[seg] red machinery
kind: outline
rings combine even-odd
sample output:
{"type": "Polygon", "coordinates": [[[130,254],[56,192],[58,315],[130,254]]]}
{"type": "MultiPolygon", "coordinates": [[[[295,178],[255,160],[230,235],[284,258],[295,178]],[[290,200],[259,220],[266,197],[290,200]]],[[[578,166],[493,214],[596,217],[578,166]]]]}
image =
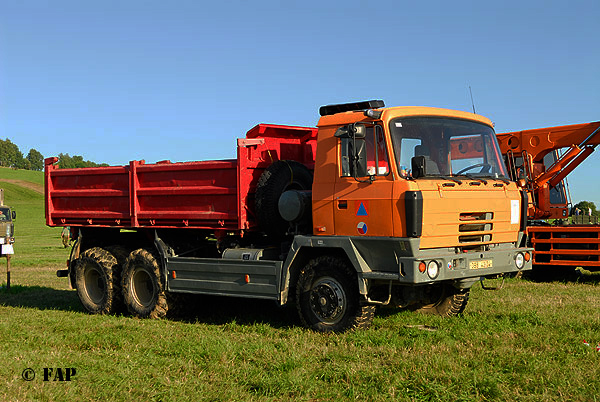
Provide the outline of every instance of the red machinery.
{"type": "Polygon", "coordinates": [[[521,187],[527,191],[529,198],[528,219],[529,217],[528,235],[534,250],[534,266],[540,267],[544,266],[583,267],[592,270],[600,270],[600,224],[565,224],[569,213],[569,205],[568,194],[563,180],[592,153],[600,142],[600,121],[581,124],[552,127],[497,134],[498,140],[512,179],[518,182],[521,187]],[[546,224],[539,219],[556,219],[555,225],[546,224]],[[559,154],[559,150],[567,148],[566,152],[559,154]]]}

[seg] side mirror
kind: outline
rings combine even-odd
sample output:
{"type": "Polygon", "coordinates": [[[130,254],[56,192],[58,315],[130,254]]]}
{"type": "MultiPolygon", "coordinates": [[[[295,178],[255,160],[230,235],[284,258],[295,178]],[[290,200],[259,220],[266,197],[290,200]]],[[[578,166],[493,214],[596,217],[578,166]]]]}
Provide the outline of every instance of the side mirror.
{"type": "Polygon", "coordinates": [[[420,155],[412,158],[411,161],[412,177],[415,179],[423,177],[425,177],[426,173],[426,163],[425,156],[420,155]]]}
{"type": "Polygon", "coordinates": [[[349,125],[349,129],[350,135],[357,139],[362,139],[366,138],[366,126],[363,124],[354,123],[349,125]]]}
{"type": "Polygon", "coordinates": [[[348,126],[342,126],[338,128],[337,129],[334,135],[334,136],[338,138],[347,138],[351,137],[349,135],[348,126]]]}
{"type": "Polygon", "coordinates": [[[12,211],[12,219],[15,220],[16,218],[16,211],[12,211]]]}
{"type": "Polygon", "coordinates": [[[341,160],[342,176],[364,177],[368,176],[367,165],[366,134],[367,130],[364,124],[353,123],[348,125],[339,127],[333,135],[341,139],[341,160]]]}
{"type": "Polygon", "coordinates": [[[347,138],[364,139],[366,136],[366,126],[362,124],[355,123],[339,127],[336,131],[334,136],[338,138],[347,138]]]}

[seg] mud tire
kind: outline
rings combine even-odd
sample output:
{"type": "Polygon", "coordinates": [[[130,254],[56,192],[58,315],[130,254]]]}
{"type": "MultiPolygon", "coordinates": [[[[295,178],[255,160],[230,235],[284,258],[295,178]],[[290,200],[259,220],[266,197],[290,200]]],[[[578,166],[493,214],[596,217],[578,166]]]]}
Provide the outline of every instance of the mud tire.
{"type": "Polygon", "coordinates": [[[450,285],[442,285],[437,292],[433,302],[429,304],[415,306],[414,310],[420,313],[437,315],[445,317],[450,317],[457,316],[465,310],[469,297],[470,292],[469,289],[458,289],[450,285]]]}
{"type": "Polygon", "coordinates": [[[129,255],[129,251],[124,247],[119,245],[111,245],[104,248],[109,252],[116,258],[118,263],[122,270],[129,255]]]}
{"type": "Polygon", "coordinates": [[[342,332],[359,328],[367,328],[371,325],[375,311],[375,306],[366,304],[360,300],[356,274],[345,261],[334,257],[323,256],[312,260],[300,272],[296,288],[296,305],[301,321],[306,327],[319,332],[342,332]]]}
{"type": "Polygon", "coordinates": [[[117,260],[111,253],[104,249],[99,247],[94,247],[83,252],[77,260],[75,266],[75,282],[78,296],[82,304],[87,311],[93,314],[111,314],[117,312],[122,304],[119,279],[119,274],[120,268],[117,260]]]}
{"type": "Polygon", "coordinates": [[[311,190],[313,179],[312,174],[308,168],[302,164],[295,161],[281,160],[273,163],[264,171],[260,177],[258,182],[255,196],[256,200],[256,213],[258,222],[261,229],[267,234],[273,236],[283,236],[291,225],[280,216],[278,205],[279,199],[283,192],[290,190],[311,190]]]}
{"type": "Polygon", "coordinates": [[[122,284],[122,276],[123,270],[129,254],[129,251],[125,247],[118,245],[112,245],[104,248],[117,259],[117,266],[113,271],[113,287],[115,292],[118,296],[118,304],[114,307],[115,312],[120,313],[126,313],[127,310],[123,301],[122,284]]]}
{"type": "Polygon", "coordinates": [[[150,251],[145,249],[138,249],[131,252],[126,261],[123,271],[122,284],[123,300],[128,311],[134,316],[141,318],[162,318],[166,316],[168,311],[168,304],[164,281],[161,275],[159,260],[158,256],[150,251]]]}

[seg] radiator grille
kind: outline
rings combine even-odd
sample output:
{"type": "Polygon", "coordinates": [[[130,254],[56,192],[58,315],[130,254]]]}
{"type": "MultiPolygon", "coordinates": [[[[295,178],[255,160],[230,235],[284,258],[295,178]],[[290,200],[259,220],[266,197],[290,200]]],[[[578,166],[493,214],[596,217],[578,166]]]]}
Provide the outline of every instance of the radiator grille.
{"type": "Polygon", "coordinates": [[[472,243],[491,242],[492,240],[493,220],[494,212],[469,212],[465,213],[461,213],[460,216],[459,231],[461,234],[458,239],[460,243],[472,243]]]}

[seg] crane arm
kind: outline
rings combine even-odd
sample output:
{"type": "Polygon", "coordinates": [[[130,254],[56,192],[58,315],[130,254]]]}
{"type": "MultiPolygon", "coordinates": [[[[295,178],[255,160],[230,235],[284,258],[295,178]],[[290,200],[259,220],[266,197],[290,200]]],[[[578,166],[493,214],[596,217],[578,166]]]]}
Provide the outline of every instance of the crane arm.
{"type": "Polygon", "coordinates": [[[528,214],[531,219],[554,217],[558,218],[566,216],[568,204],[564,186],[557,187],[561,181],[588,157],[592,154],[598,144],[600,146],[600,121],[573,125],[552,127],[497,134],[501,150],[511,168],[511,175],[530,196],[530,207],[528,214]],[[558,203],[550,201],[550,189],[561,192],[563,200],[558,203]],[[555,152],[555,162],[550,166],[545,166],[544,157],[551,152],[555,152]],[[522,180],[515,162],[517,157],[522,158],[521,167],[526,173],[526,179],[522,180]],[[569,148],[559,157],[556,151],[564,148],[569,148]]]}
{"type": "Polygon", "coordinates": [[[532,156],[533,162],[540,162],[546,154],[554,150],[571,147],[575,145],[584,146],[594,146],[600,144],[600,121],[573,125],[551,127],[496,134],[503,154],[511,151],[516,154],[525,151],[532,156]]]}

